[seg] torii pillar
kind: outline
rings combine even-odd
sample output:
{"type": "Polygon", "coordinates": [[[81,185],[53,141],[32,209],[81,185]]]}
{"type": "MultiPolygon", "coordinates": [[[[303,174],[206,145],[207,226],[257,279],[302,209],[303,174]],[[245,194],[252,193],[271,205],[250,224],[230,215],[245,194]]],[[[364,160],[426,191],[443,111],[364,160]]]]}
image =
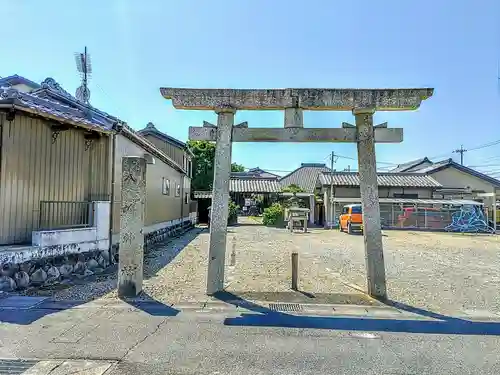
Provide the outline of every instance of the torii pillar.
{"type": "Polygon", "coordinates": [[[174,107],[178,109],[197,110],[214,110],[218,115],[217,126],[207,123],[202,127],[189,127],[189,140],[208,140],[217,142],[216,148],[209,253],[209,262],[207,280],[207,295],[223,290],[229,195],[229,183],[232,142],[356,142],[358,146],[360,185],[363,210],[365,249],[368,291],[371,296],[382,299],[387,298],[385,271],[380,221],[380,215],[374,142],[402,142],[402,129],[387,129],[386,123],[373,127],[373,115],[375,111],[416,110],[422,102],[433,94],[433,89],[250,89],[200,89],[160,88],[161,94],[167,99],[171,99],[174,107]],[[302,123],[303,119],[303,110],[313,110],[352,111],[356,120],[354,125],[344,123],[342,128],[304,128],[302,123]],[[234,115],[237,110],[284,110],[285,114],[284,128],[248,128],[246,123],[234,126],[234,115]]]}

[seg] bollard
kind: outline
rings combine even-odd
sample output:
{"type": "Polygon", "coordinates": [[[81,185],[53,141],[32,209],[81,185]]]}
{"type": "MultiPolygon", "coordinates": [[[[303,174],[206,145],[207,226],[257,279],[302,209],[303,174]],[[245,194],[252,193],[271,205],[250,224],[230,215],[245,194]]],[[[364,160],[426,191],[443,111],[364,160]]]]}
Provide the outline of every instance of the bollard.
{"type": "Polygon", "coordinates": [[[230,264],[231,266],[235,266],[236,260],[236,240],[234,236],[233,235],[232,244],[232,250],[230,260],[230,264]]]}
{"type": "Polygon", "coordinates": [[[298,253],[296,252],[292,252],[291,256],[292,264],[292,287],[291,285],[292,290],[298,290],[298,253]]]}

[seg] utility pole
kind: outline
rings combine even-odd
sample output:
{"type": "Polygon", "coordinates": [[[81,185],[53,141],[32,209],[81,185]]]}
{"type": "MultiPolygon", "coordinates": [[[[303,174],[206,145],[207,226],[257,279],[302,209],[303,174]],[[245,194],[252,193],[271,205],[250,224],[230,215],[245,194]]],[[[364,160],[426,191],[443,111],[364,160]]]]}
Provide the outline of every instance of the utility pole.
{"type": "Polygon", "coordinates": [[[333,190],[334,190],[333,179],[333,174],[335,158],[335,154],[332,150],[331,157],[331,177],[330,196],[330,229],[332,229],[334,224],[334,222],[333,224],[335,214],[334,213],[333,190]]]}
{"type": "Polygon", "coordinates": [[[460,153],[460,164],[463,165],[463,154],[469,150],[465,149],[464,148],[462,144],[460,149],[457,149],[452,152],[454,153],[460,153]]]}

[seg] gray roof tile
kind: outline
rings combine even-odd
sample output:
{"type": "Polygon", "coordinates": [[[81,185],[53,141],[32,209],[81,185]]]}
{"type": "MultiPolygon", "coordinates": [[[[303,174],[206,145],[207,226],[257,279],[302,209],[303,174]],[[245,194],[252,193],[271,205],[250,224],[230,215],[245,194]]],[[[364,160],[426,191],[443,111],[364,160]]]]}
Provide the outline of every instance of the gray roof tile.
{"type": "Polygon", "coordinates": [[[395,173],[400,172],[405,172],[410,169],[415,167],[426,162],[432,162],[426,157],[422,158],[421,158],[407,162],[402,164],[398,164],[398,166],[389,171],[395,173]]]}
{"type": "MultiPolygon", "coordinates": [[[[277,193],[281,191],[281,186],[278,181],[278,180],[274,178],[270,179],[266,178],[230,178],[230,192],[249,193],[277,193]]],[[[196,191],[193,193],[195,199],[212,198],[212,191],[196,191]]]]}
{"type": "Polygon", "coordinates": [[[212,191],[194,191],[193,193],[194,199],[211,199],[212,195],[212,191]]]}
{"type": "Polygon", "coordinates": [[[17,90],[9,86],[0,87],[0,105],[13,105],[18,109],[44,116],[55,118],[67,122],[94,130],[101,131],[112,131],[112,127],[118,120],[118,119],[89,105],[79,101],[67,92],[52,78],[48,78],[42,82],[39,89],[26,93],[17,90]]]}
{"type": "Polygon", "coordinates": [[[286,187],[293,184],[298,186],[306,192],[310,193],[314,192],[319,175],[323,172],[330,172],[330,168],[326,167],[326,164],[316,163],[302,163],[300,168],[281,178],[280,183],[282,187],[286,187]]]}
{"type": "Polygon", "coordinates": [[[56,119],[60,121],[91,130],[110,133],[117,131],[117,127],[121,127],[126,135],[141,146],[146,150],[150,151],[165,162],[181,172],[185,172],[182,166],[172,160],[163,152],[127,125],[115,117],[88,104],[83,103],[67,92],[52,78],[45,79],[38,88],[28,93],[17,90],[11,86],[19,82],[23,83],[24,81],[33,82],[17,75],[6,78],[0,86],[0,106],[13,106],[17,109],[48,118],[56,119]]]}
{"type": "Polygon", "coordinates": [[[267,193],[276,193],[281,191],[281,187],[278,180],[274,178],[270,179],[264,178],[232,178],[230,181],[230,192],[244,192],[267,193]]]}
{"type": "MultiPolygon", "coordinates": [[[[385,173],[377,173],[378,186],[403,187],[442,187],[442,185],[430,176],[418,173],[396,173],[389,172],[385,173]]],[[[321,173],[319,179],[322,185],[330,185],[333,177],[333,186],[359,186],[359,176],[357,172],[334,172],[333,174],[329,173],[321,173]]]]}
{"type": "Polygon", "coordinates": [[[174,145],[180,148],[187,149],[187,144],[181,141],[158,130],[153,123],[149,122],[144,129],[138,130],[137,133],[143,136],[152,135],[158,138],[163,141],[174,145]]]}

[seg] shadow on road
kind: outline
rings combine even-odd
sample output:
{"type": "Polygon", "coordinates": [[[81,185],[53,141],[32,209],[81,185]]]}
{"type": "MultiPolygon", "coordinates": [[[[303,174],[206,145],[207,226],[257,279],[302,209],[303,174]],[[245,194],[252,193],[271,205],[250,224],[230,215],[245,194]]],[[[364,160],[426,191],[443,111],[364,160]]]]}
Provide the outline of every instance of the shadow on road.
{"type": "Polygon", "coordinates": [[[450,317],[393,301],[384,301],[386,305],[436,320],[383,319],[374,318],[307,316],[298,316],[272,310],[266,307],[258,305],[229,292],[215,293],[214,297],[229,304],[249,310],[256,314],[244,313],[239,317],[225,319],[223,324],[231,326],[283,327],[288,328],[321,329],[356,331],[369,331],[403,333],[445,334],[468,335],[500,335],[500,323],[492,322],[478,322],[450,317]]]}
{"type": "MultiPolygon", "coordinates": [[[[76,307],[100,298],[116,289],[116,268],[114,274],[107,276],[107,280],[101,280],[103,275],[94,275],[89,277],[89,279],[75,280],[74,286],[93,283],[100,283],[99,288],[95,289],[100,291],[93,293],[92,298],[83,300],[73,301],[56,301],[48,297],[35,297],[14,295],[6,298],[0,298],[0,323],[9,323],[14,324],[27,325],[47,315],[76,307]]],[[[170,263],[180,254],[185,247],[195,239],[198,235],[205,230],[202,228],[195,228],[180,236],[158,244],[155,247],[160,247],[172,243],[172,247],[167,251],[156,251],[153,249],[147,252],[144,257],[144,279],[148,279],[156,275],[157,272],[170,263]]],[[[173,316],[177,315],[179,311],[161,303],[142,293],[141,298],[125,300],[125,302],[151,315],[164,316],[173,316]]]]}
{"type": "Polygon", "coordinates": [[[150,315],[155,316],[176,316],[180,311],[170,306],[163,304],[147,294],[143,292],[138,298],[130,299],[123,299],[124,302],[150,315]]]}
{"type": "MultiPolygon", "coordinates": [[[[18,307],[4,308],[0,308],[0,323],[6,323],[24,325],[28,325],[41,318],[47,315],[73,308],[83,304],[81,301],[56,301],[46,300],[31,307],[29,306],[23,309],[18,307]]],[[[122,299],[122,301],[135,308],[153,316],[175,316],[181,311],[164,304],[154,299],[143,292],[138,298],[128,299],[122,299]]],[[[22,301],[20,298],[18,301],[22,301]]]]}

